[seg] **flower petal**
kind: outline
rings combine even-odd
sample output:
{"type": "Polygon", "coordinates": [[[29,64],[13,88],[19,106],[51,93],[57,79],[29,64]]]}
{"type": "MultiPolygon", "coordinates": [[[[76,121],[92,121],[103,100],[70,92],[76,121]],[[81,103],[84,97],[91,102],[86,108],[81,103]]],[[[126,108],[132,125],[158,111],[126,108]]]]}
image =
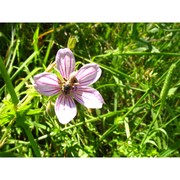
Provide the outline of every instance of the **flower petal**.
{"type": "Polygon", "coordinates": [[[78,88],[74,91],[72,93],[75,99],[76,100],[83,105],[88,108],[102,108],[102,103],[103,105],[104,101],[100,93],[96,89],[89,87],[76,87],[78,88]]]}
{"type": "Polygon", "coordinates": [[[60,91],[60,87],[59,83],[60,81],[57,76],[51,73],[45,72],[39,74],[34,76],[34,86],[35,88],[40,94],[48,96],[52,96],[58,94],[60,91]]]}
{"type": "Polygon", "coordinates": [[[76,77],[78,81],[78,83],[82,86],[87,86],[92,84],[98,80],[101,75],[102,71],[97,64],[93,63],[91,64],[87,64],[80,68],[77,73],[76,77]]]}
{"type": "Polygon", "coordinates": [[[72,97],[67,95],[61,94],[57,99],[55,105],[55,112],[58,119],[60,123],[65,124],[67,124],[69,122],[76,116],[77,112],[76,106],[74,101],[72,97]]]}
{"type": "Polygon", "coordinates": [[[69,79],[70,73],[72,73],[74,71],[75,67],[75,59],[73,54],[71,50],[67,48],[63,49],[59,49],[56,55],[56,62],[57,68],[60,72],[63,78],[65,78],[67,80],[69,79]]]}

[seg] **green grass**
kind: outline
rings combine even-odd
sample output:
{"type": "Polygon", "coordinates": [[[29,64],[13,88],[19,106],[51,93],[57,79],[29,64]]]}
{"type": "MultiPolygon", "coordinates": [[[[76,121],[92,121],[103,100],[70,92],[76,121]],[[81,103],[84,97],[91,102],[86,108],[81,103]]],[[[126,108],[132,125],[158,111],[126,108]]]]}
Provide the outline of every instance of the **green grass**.
{"type": "Polygon", "coordinates": [[[0,156],[3,157],[180,157],[180,76],[179,72],[180,66],[180,24],[176,23],[84,23],[24,24],[16,23],[18,24],[0,24],[0,93],[1,97],[0,108],[0,156]],[[46,70],[49,64],[55,60],[56,53],[60,48],[67,47],[68,40],[73,37],[77,40],[76,44],[71,44],[75,55],[77,67],[90,62],[96,62],[102,69],[102,76],[93,86],[101,93],[106,103],[102,109],[88,109],[77,103],[78,113],[76,117],[67,125],[63,125],[59,123],[56,116],[54,116],[53,107],[56,97],[50,97],[42,96],[36,92],[32,85],[33,81],[33,76],[46,70]]]}

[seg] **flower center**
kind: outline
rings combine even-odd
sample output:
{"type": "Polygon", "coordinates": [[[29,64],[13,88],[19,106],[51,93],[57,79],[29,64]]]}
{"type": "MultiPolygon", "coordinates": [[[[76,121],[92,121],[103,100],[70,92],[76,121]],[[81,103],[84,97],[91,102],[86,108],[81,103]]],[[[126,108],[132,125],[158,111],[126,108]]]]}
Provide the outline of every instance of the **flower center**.
{"type": "Polygon", "coordinates": [[[71,72],[70,78],[66,81],[63,82],[62,87],[62,91],[65,95],[70,94],[71,90],[74,90],[75,89],[75,85],[76,86],[79,84],[78,81],[75,76],[76,74],[74,71],[72,74],[71,72]]]}

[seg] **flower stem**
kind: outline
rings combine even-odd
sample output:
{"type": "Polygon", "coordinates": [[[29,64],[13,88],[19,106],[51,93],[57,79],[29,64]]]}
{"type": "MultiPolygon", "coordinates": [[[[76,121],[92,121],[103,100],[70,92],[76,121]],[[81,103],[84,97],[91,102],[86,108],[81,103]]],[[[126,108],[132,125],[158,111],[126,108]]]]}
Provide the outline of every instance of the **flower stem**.
{"type": "Polygon", "coordinates": [[[3,61],[0,55],[0,68],[1,74],[5,82],[7,88],[11,96],[12,100],[12,101],[16,107],[16,105],[17,105],[19,101],[14,88],[9,76],[7,72],[3,61]]]}

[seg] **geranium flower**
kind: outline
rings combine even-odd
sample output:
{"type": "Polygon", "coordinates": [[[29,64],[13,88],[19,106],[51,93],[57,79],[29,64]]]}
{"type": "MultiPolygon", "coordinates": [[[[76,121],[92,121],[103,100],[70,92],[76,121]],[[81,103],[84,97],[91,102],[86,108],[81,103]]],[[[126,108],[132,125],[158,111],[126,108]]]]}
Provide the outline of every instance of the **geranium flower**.
{"type": "Polygon", "coordinates": [[[63,78],[63,80],[56,75],[52,73],[46,72],[41,73],[35,76],[34,77],[34,87],[40,94],[48,96],[53,96],[59,94],[59,95],[55,103],[55,112],[58,119],[60,123],[65,124],[71,121],[75,117],[77,113],[77,109],[75,104],[74,99],[81,104],[88,108],[101,108],[104,102],[104,101],[100,93],[95,89],[88,86],[96,82],[100,77],[102,72],[100,68],[97,64],[93,63],[87,64],[83,66],[77,71],[75,71],[75,59],[73,54],[71,50],[67,48],[61,49],[57,52],[56,57],[56,65],[58,70],[63,78]]]}

